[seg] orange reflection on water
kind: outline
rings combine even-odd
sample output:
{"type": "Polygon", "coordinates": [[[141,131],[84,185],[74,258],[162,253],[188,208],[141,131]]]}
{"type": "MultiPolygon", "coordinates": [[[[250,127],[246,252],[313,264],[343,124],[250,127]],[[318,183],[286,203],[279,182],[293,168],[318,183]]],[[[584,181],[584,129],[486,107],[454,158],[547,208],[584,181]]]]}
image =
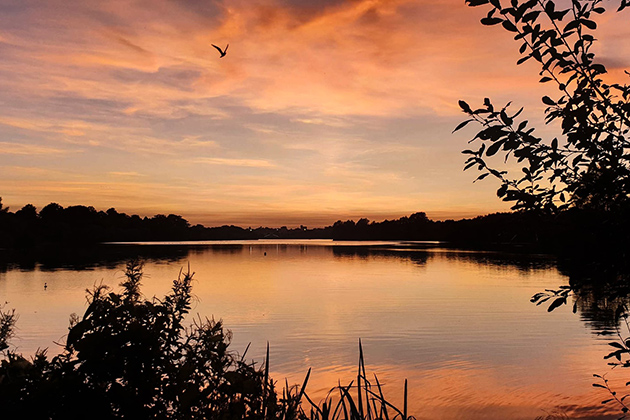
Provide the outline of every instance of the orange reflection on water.
{"type": "MultiPolygon", "coordinates": [[[[605,393],[593,392],[589,382],[577,393],[563,394],[562,382],[546,376],[546,382],[521,384],[508,383],[491,367],[472,366],[467,361],[439,368],[424,370],[411,370],[399,365],[370,365],[367,369],[368,378],[373,386],[377,383],[372,373],[376,373],[386,400],[402,410],[404,390],[404,379],[408,379],[408,395],[409,413],[419,420],[446,419],[534,419],[540,416],[555,415],[549,418],[594,419],[619,418],[621,407],[613,405],[602,405],[600,400],[611,397],[605,393]]],[[[324,369],[312,371],[306,391],[312,400],[319,404],[328,396],[335,404],[341,400],[339,390],[330,388],[339,382],[345,387],[352,381],[356,385],[356,366],[330,366],[324,369]]],[[[289,376],[291,383],[301,384],[305,377],[293,374],[289,376]]],[[[272,377],[279,380],[280,387],[286,374],[272,371],[272,377]]],[[[351,394],[356,398],[356,387],[351,394]]],[[[396,413],[390,409],[390,415],[396,413]]]]}
{"type": "MultiPolygon", "coordinates": [[[[409,379],[409,410],[419,419],[531,419],[549,414],[567,414],[569,418],[604,419],[609,417],[600,402],[608,396],[591,387],[593,373],[606,373],[606,343],[595,339],[591,331],[566,307],[550,313],[528,301],[534,293],[566,283],[551,261],[544,258],[430,249],[390,249],[382,244],[371,247],[332,246],[330,241],[291,243],[257,241],[188,248],[174,245],[172,257],[147,258],[143,292],[148,296],[165,294],[180,268],[189,266],[196,272],[193,292],[196,297],[192,315],[222,318],[226,327],[233,331],[232,350],[242,352],[251,343],[248,357],[263,361],[267,341],[270,345],[271,370],[280,387],[286,376],[290,383],[301,383],[308,368],[314,369],[307,389],[313,400],[320,400],[339,380],[346,385],[357,375],[358,339],[362,339],[368,374],[375,371],[385,386],[385,395],[395,404],[402,405],[403,379],[409,379]]],[[[86,271],[10,270],[0,275],[0,291],[21,314],[18,344],[26,353],[60,338],[66,330],[68,313],[85,310],[84,289],[101,281],[114,286],[122,280],[123,260],[86,271]],[[49,289],[41,289],[45,280],[49,289]]]]}

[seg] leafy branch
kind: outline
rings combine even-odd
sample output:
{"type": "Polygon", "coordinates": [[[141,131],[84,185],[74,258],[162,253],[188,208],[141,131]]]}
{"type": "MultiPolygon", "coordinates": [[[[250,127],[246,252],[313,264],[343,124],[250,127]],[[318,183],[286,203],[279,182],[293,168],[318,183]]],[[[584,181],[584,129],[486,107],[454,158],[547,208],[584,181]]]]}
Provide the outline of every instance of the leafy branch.
{"type": "MultiPolygon", "coordinates": [[[[461,108],[470,118],[457,126],[454,132],[475,121],[483,127],[470,142],[480,142],[481,146],[476,150],[463,150],[469,156],[464,165],[465,170],[475,167],[481,172],[476,181],[492,175],[502,183],[496,194],[505,201],[512,201],[514,210],[539,210],[554,212],[573,206],[609,211],[630,203],[630,142],[627,136],[630,129],[630,87],[626,84],[607,84],[602,77],[607,71],[604,65],[596,62],[591,49],[596,40],[592,33],[597,27],[594,17],[606,12],[601,0],[572,0],[570,8],[558,9],[554,1],[548,0],[511,1],[509,6],[503,6],[499,0],[466,0],[469,6],[490,5],[490,10],[481,23],[488,26],[497,25],[514,34],[514,39],[520,43],[518,65],[532,59],[540,64],[540,83],[554,82],[562,95],[557,99],[544,95],[541,101],[547,106],[545,123],[560,121],[563,139],[555,138],[547,142],[533,135],[534,128],[529,128],[527,119],[515,125],[515,118],[521,114],[522,108],[513,115],[509,115],[509,104],[497,111],[487,97],[482,107],[474,110],[464,101],[458,102],[461,108]],[[505,165],[511,156],[524,165],[521,169],[522,175],[514,177],[490,164],[491,157],[503,153],[505,165]]],[[[622,0],[618,12],[630,5],[630,0],[622,0]]]]}

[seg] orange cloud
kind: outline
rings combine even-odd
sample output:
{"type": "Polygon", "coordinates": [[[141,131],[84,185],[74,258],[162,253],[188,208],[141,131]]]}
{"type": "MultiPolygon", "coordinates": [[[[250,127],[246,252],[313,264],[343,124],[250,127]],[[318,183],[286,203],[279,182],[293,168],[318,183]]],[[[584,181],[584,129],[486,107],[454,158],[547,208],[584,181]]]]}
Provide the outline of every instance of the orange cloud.
{"type": "MultiPolygon", "coordinates": [[[[468,8],[461,0],[362,0],[307,2],[296,0],[240,0],[211,2],[156,0],[148,8],[143,0],[86,0],[80,4],[51,0],[23,4],[0,16],[0,86],[5,104],[0,122],[0,166],[42,167],[65,175],[79,173],[95,183],[108,173],[142,173],[147,183],[185,189],[188,201],[180,207],[194,214],[239,212],[239,220],[246,219],[244,208],[257,220],[277,214],[309,214],[319,221],[322,213],[396,215],[421,210],[436,214],[466,214],[507,208],[496,200],[492,183],[470,184],[474,176],[461,173],[460,152],[467,138],[450,135],[461,116],[457,99],[480,100],[485,96],[529,106],[524,115],[541,112],[540,98],[547,87],[538,84],[537,67],[529,63],[516,67],[517,45],[501,27],[485,28],[478,21],[484,14],[483,8],[468,8]],[[227,56],[220,59],[211,44],[230,45],[227,56]],[[65,156],[53,162],[42,159],[49,152],[65,156]],[[214,200],[190,197],[198,194],[211,194],[214,200]],[[265,179],[268,188],[250,180],[265,179]],[[274,198],[266,200],[255,188],[274,198]]],[[[107,187],[62,192],[69,200],[95,203],[116,200],[145,209],[167,207],[173,198],[152,190],[149,194],[114,179],[107,187]],[[132,201],[126,187],[139,194],[132,201]]],[[[611,69],[611,77],[621,77],[627,49],[625,15],[613,15],[600,22],[598,52],[611,69]]],[[[4,180],[0,182],[0,193],[6,202],[33,201],[4,180]]],[[[43,176],[39,181],[43,191],[50,191],[43,176]]],[[[55,202],[54,193],[41,193],[55,202]]]]}
{"type": "Polygon", "coordinates": [[[51,155],[67,153],[69,151],[56,148],[36,145],[14,143],[4,142],[0,142],[0,154],[11,155],[23,155],[27,156],[32,155],[51,155]]]}
{"type": "Polygon", "coordinates": [[[219,158],[202,157],[194,160],[197,162],[212,165],[239,166],[245,167],[266,168],[271,168],[275,166],[273,163],[264,160],[248,159],[219,158]]]}

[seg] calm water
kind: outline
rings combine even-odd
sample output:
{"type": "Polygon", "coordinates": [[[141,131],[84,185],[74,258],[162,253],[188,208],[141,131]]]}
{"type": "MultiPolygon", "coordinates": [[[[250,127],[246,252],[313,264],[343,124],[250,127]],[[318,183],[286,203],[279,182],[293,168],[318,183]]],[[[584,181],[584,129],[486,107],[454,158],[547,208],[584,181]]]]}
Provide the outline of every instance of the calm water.
{"type": "Polygon", "coordinates": [[[233,332],[232,350],[242,352],[251,341],[248,356],[262,361],[267,340],[271,348],[271,369],[274,379],[299,384],[310,366],[313,370],[307,391],[317,401],[339,380],[347,384],[356,374],[359,337],[363,342],[368,374],[373,371],[385,385],[385,395],[398,404],[401,400],[404,378],[409,379],[410,411],[419,419],[532,419],[552,415],[556,418],[606,419],[620,417],[616,407],[601,406],[607,392],[591,386],[594,373],[605,374],[613,382],[626,383],[623,370],[611,371],[603,357],[608,353],[610,339],[597,334],[603,323],[588,320],[592,314],[574,313],[566,306],[551,313],[528,302],[534,293],[568,283],[568,279],[559,272],[553,260],[540,256],[518,256],[484,252],[471,252],[404,244],[383,243],[334,245],[332,241],[257,241],[253,242],[208,242],[205,246],[180,244],[131,246],[111,245],[97,256],[63,256],[40,261],[3,262],[0,266],[0,302],[20,313],[15,346],[24,354],[31,354],[39,347],[48,347],[51,354],[60,351],[56,343],[63,342],[70,312],[82,313],[86,309],[85,289],[102,282],[115,287],[121,281],[126,258],[139,254],[145,258],[144,295],[164,295],[181,268],[189,265],[195,273],[193,314],[224,319],[225,326],[233,332]]]}

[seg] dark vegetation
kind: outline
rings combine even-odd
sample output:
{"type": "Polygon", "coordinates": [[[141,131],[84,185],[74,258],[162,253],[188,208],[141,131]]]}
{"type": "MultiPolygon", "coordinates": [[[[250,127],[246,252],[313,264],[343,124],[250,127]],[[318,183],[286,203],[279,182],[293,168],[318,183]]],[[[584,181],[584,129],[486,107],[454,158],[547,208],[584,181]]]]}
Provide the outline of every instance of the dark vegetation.
{"type": "Polygon", "coordinates": [[[540,251],[578,251],[589,244],[596,244],[592,251],[600,250],[603,243],[615,243],[627,237],[630,232],[630,212],[621,210],[611,213],[594,209],[572,208],[556,213],[547,213],[536,211],[523,211],[491,214],[470,219],[438,221],[431,220],[422,212],[392,220],[377,222],[366,219],[339,221],[328,227],[309,229],[304,226],[297,228],[244,228],[235,226],[207,227],[200,225],[191,226],[187,220],[178,215],[157,215],[143,218],[118,212],[112,208],[104,212],[85,206],[72,206],[65,208],[55,203],[48,204],[40,211],[30,204],[15,212],[8,211],[0,202],[0,248],[31,251],[42,247],[46,253],[60,245],[83,247],[104,242],[227,240],[290,239],[380,240],[444,241],[459,246],[466,246],[534,249],[540,251]]]}
{"type": "MultiPolygon", "coordinates": [[[[501,108],[495,107],[487,97],[480,108],[474,109],[462,100],[459,106],[470,118],[459,125],[455,131],[474,121],[483,128],[469,142],[479,144],[479,149],[462,151],[469,156],[464,169],[476,167],[481,173],[477,180],[491,176],[499,180],[498,196],[513,203],[513,210],[539,211],[552,213],[571,208],[587,209],[605,212],[627,211],[630,201],[630,141],[627,137],[630,126],[630,85],[605,81],[606,67],[596,61],[592,48],[596,41],[592,33],[598,26],[594,19],[606,11],[601,0],[573,0],[568,9],[558,9],[553,1],[534,0],[524,1],[513,1],[506,8],[497,0],[466,0],[470,6],[491,5],[487,17],[481,20],[484,25],[502,25],[521,46],[519,64],[529,60],[536,61],[540,64],[540,82],[554,85],[558,90],[557,99],[543,96],[542,101],[546,106],[546,123],[559,122],[561,137],[546,140],[536,136],[535,130],[522,115],[523,109],[512,112],[510,102],[501,108]],[[521,166],[521,173],[515,176],[495,166],[514,158],[521,166]]],[[[619,11],[630,5],[627,0],[622,0],[619,11]]]]}
{"type": "MultiPolygon", "coordinates": [[[[454,131],[459,131],[471,123],[480,125],[480,129],[469,142],[480,147],[461,152],[468,156],[463,169],[476,169],[481,173],[475,181],[490,177],[499,182],[497,196],[513,204],[513,221],[520,217],[521,228],[543,244],[572,261],[567,265],[580,266],[585,273],[599,272],[605,278],[627,278],[630,225],[630,85],[611,82],[605,66],[597,61],[592,49],[597,40],[593,34],[597,27],[596,18],[607,11],[602,0],[573,0],[559,6],[553,1],[537,0],[501,2],[497,0],[465,0],[469,6],[485,6],[490,9],[481,24],[490,26],[499,25],[511,34],[520,46],[518,63],[537,62],[540,69],[540,82],[553,87],[556,92],[542,98],[546,124],[558,124],[559,137],[546,139],[536,136],[535,129],[524,116],[523,107],[513,112],[510,103],[496,108],[488,97],[479,108],[474,108],[464,101],[459,102],[462,111],[470,117],[457,126],[454,131]],[[516,176],[500,168],[509,161],[516,161],[522,168],[516,176]]],[[[621,12],[630,5],[630,0],[620,0],[617,11],[621,12]]],[[[558,302],[567,302],[563,294],[558,302]]]]}
{"type": "MultiPolygon", "coordinates": [[[[466,0],[469,6],[489,5],[488,15],[480,21],[487,26],[499,25],[512,34],[520,46],[520,64],[529,61],[539,63],[541,82],[557,88],[557,93],[541,98],[546,107],[545,123],[558,123],[560,136],[549,139],[538,137],[523,113],[523,108],[513,111],[510,103],[498,108],[487,97],[477,109],[460,100],[460,108],[470,117],[455,128],[456,132],[470,123],[482,126],[469,142],[480,147],[462,151],[468,156],[464,169],[476,169],[481,172],[476,181],[489,177],[499,180],[498,197],[513,204],[513,210],[541,221],[530,226],[537,235],[545,231],[551,235],[542,242],[553,244],[552,249],[581,258],[585,255],[596,256],[614,254],[619,259],[627,259],[628,222],[630,213],[630,88],[628,84],[610,83],[605,66],[596,60],[593,50],[596,39],[592,32],[598,27],[595,19],[606,11],[601,0],[573,0],[563,8],[552,1],[537,0],[502,2],[495,0],[466,0]],[[516,161],[521,167],[521,172],[515,175],[501,168],[507,161],[516,161]]],[[[630,5],[627,0],[621,0],[618,9],[619,13],[630,5]]]]}
{"type": "MultiPolygon", "coordinates": [[[[604,314],[599,321],[610,326],[615,340],[609,343],[612,351],[604,357],[612,367],[630,367],[630,321],[628,304],[630,297],[630,232],[628,225],[630,210],[630,85],[612,81],[604,64],[597,61],[594,53],[596,20],[610,4],[599,0],[574,0],[564,3],[542,0],[512,1],[486,0],[465,0],[469,6],[487,5],[488,15],[480,21],[486,26],[500,25],[521,45],[519,64],[529,61],[539,63],[541,81],[557,88],[555,93],[543,97],[546,124],[559,123],[559,137],[544,139],[535,135],[535,130],[523,116],[523,109],[513,110],[510,103],[496,108],[488,97],[476,110],[463,100],[459,106],[469,118],[456,127],[455,132],[472,122],[482,126],[469,142],[479,146],[462,152],[468,156],[464,169],[474,168],[481,172],[477,180],[492,177],[499,181],[498,196],[512,203],[515,211],[568,222],[565,226],[575,230],[568,241],[561,238],[559,250],[566,256],[561,262],[571,271],[569,284],[535,294],[531,300],[538,305],[546,304],[549,312],[572,302],[573,310],[604,314]],[[509,160],[515,160],[521,167],[521,173],[515,175],[499,168],[509,160]]],[[[618,404],[624,419],[630,410],[627,400],[630,393],[613,389],[605,375],[594,375],[598,380],[593,386],[608,391],[608,396],[602,403],[618,404]]],[[[622,0],[618,3],[618,13],[630,6],[630,1],[622,0]]]]}
{"type": "Polygon", "coordinates": [[[374,375],[374,385],[367,379],[360,342],[357,383],[333,388],[328,397],[318,404],[312,401],[306,391],[310,370],[301,387],[285,385],[281,393],[276,388],[276,383],[269,376],[269,351],[264,365],[259,366],[228,350],[231,334],[220,321],[199,318],[186,322],[192,299],[192,272],[182,273],[173,282],[172,291],[161,299],[145,299],[141,293],[142,265],[132,260],[127,264],[126,279],[121,285],[121,292],[115,292],[101,284],[88,292],[88,306],[83,316],[72,315],[65,345],[62,354],[49,358],[46,350],[38,351],[31,360],[9,349],[9,341],[13,334],[16,318],[12,311],[0,311],[0,352],[5,356],[0,362],[0,402],[3,418],[54,419],[206,419],[372,419],[381,418],[406,419],[406,382],[404,409],[399,410],[385,400],[378,378],[374,375]]]}
{"type": "Polygon", "coordinates": [[[86,244],[103,242],[148,241],[187,241],[198,240],[229,239],[298,238],[318,238],[327,237],[324,229],[307,229],[303,227],[292,229],[286,227],[245,229],[237,226],[205,227],[199,224],[193,226],[181,216],[173,214],[166,215],[160,214],[150,217],[142,217],[118,212],[113,208],[101,212],[90,206],[77,205],[65,208],[56,203],[49,203],[38,212],[35,206],[28,204],[13,213],[3,206],[0,198],[0,247],[13,248],[26,248],[49,244],[86,244]]]}

